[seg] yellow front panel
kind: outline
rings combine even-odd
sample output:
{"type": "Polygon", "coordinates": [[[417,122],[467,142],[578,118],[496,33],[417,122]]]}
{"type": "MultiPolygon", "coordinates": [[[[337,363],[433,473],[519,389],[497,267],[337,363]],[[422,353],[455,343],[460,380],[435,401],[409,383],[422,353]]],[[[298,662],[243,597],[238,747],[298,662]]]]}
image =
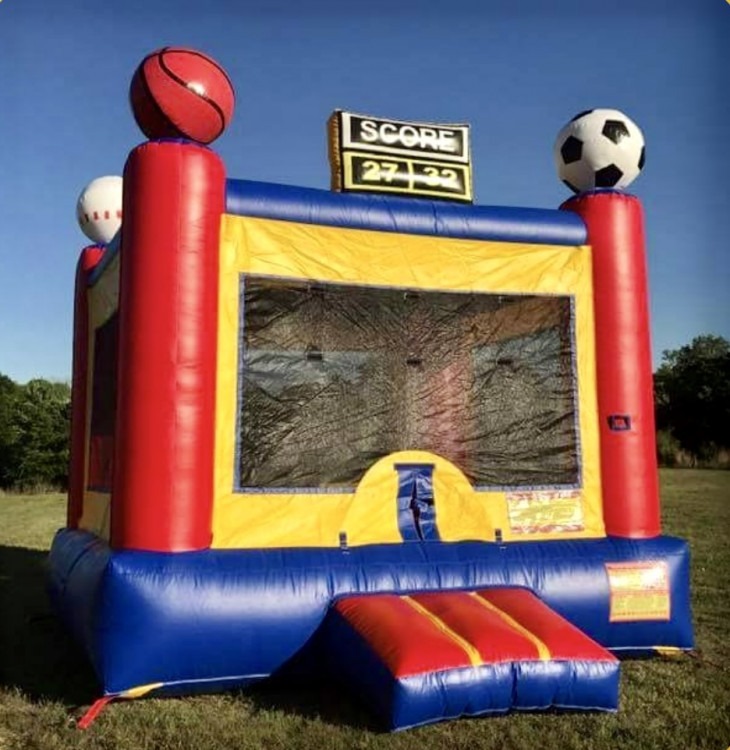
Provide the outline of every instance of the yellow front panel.
{"type": "Polygon", "coordinates": [[[312,225],[225,215],[222,222],[217,382],[215,491],[212,546],[219,548],[309,546],[338,546],[342,532],[350,545],[400,542],[396,500],[399,480],[392,464],[405,456],[434,464],[433,482],[438,529],[442,541],[493,540],[498,529],[505,541],[604,536],[600,490],[590,248],[450,239],[312,225]],[[582,485],[565,496],[516,498],[502,491],[476,492],[458,468],[438,456],[418,452],[400,453],[380,460],[365,475],[354,493],[234,493],[239,335],[240,274],[414,289],[492,293],[573,295],[582,485]]]}

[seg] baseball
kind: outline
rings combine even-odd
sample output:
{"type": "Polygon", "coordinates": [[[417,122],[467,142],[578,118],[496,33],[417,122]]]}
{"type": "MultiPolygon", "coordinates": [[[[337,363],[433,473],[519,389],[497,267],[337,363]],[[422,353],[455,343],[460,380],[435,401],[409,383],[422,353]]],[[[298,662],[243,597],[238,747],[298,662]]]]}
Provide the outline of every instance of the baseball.
{"type": "Polygon", "coordinates": [[[97,244],[108,244],[120,228],[122,219],[122,176],[104,176],[93,180],[84,189],[79,196],[77,204],[77,218],[80,228],[91,241],[97,244]]]}

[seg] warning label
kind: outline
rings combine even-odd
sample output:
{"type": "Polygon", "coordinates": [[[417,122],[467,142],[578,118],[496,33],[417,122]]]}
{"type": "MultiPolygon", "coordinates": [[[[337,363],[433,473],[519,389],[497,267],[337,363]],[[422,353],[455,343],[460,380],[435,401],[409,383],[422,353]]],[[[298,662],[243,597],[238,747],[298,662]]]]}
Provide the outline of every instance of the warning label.
{"type": "Polygon", "coordinates": [[[556,533],[568,531],[580,531],[584,529],[584,520],[581,494],[579,490],[536,490],[534,491],[512,492],[506,494],[510,527],[513,532],[521,534],[556,533]]]}
{"type": "Polygon", "coordinates": [[[667,563],[663,561],[646,561],[648,562],[609,563],[605,565],[609,581],[610,595],[610,622],[622,622],[652,620],[669,620],[671,611],[670,602],[669,579],[667,563]]]}

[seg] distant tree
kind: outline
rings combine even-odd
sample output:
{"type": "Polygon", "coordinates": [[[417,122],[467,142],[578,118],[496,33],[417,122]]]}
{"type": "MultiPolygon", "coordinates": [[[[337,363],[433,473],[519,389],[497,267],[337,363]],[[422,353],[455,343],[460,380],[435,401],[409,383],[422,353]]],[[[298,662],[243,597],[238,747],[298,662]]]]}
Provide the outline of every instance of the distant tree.
{"type": "Polygon", "coordinates": [[[0,486],[24,489],[36,486],[65,487],[67,482],[69,451],[68,445],[70,420],[70,389],[68,384],[36,379],[20,386],[5,376],[0,376],[0,486]]]}
{"type": "Polygon", "coordinates": [[[23,386],[16,407],[16,422],[23,441],[22,455],[17,468],[16,484],[22,487],[34,485],[65,486],[67,481],[69,453],[70,389],[66,383],[55,383],[39,379],[35,379],[23,386]]]}
{"type": "Polygon", "coordinates": [[[663,360],[654,378],[658,428],[669,432],[679,443],[682,448],[700,459],[711,459],[719,449],[730,448],[730,343],[722,337],[711,335],[695,337],[691,344],[663,353],[663,360]]]}
{"type": "Polygon", "coordinates": [[[17,468],[18,433],[14,421],[15,410],[20,388],[13,380],[0,373],[0,487],[8,487],[12,485],[17,468]]]}

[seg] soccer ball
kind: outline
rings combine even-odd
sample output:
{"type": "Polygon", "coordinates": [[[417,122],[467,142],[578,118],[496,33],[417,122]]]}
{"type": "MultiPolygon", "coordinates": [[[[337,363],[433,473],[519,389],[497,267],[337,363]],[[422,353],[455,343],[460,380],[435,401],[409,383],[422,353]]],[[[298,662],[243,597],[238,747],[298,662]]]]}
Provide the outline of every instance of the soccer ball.
{"type": "Polygon", "coordinates": [[[616,109],[593,109],[578,114],[559,132],[554,147],[554,157],[560,179],[575,193],[599,188],[625,188],[637,177],[643,168],[645,160],[645,142],[641,129],[628,117],[616,109]]]}

